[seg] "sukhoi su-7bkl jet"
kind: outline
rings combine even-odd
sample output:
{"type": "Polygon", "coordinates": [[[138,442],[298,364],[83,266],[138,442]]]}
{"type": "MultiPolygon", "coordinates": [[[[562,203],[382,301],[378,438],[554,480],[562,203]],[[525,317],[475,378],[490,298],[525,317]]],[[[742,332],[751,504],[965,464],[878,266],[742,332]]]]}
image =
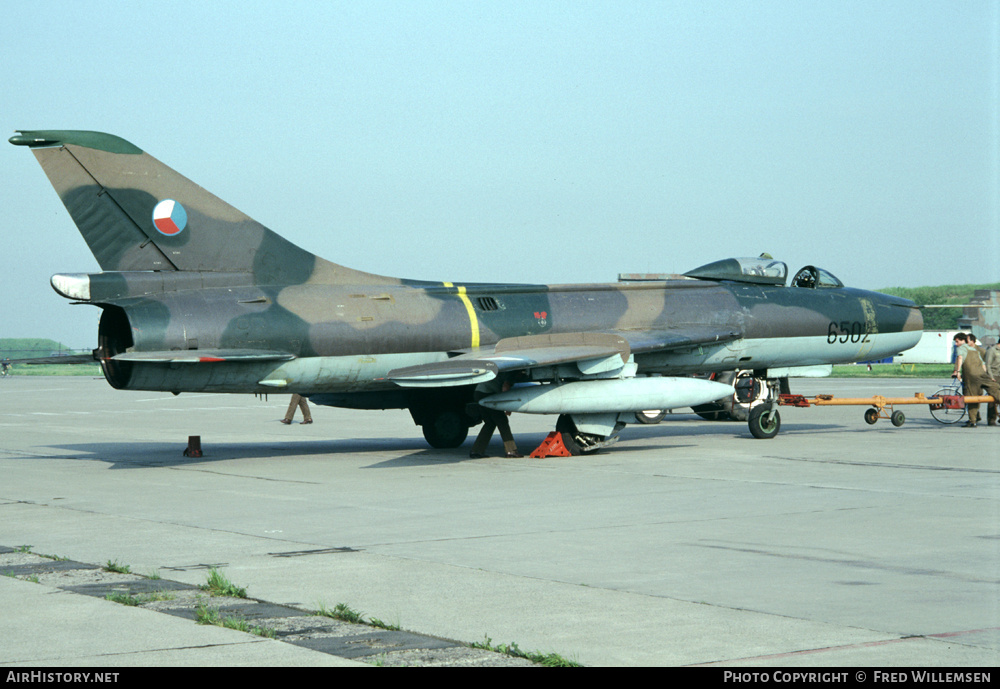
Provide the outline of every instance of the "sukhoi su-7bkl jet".
{"type": "Polygon", "coordinates": [[[923,321],[912,301],[847,287],[825,270],[806,266],[786,286],[787,266],[768,257],[722,260],[691,271],[683,279],[626,283],[556,285],[431,282],[384,277],[334,264],[296,246],[118,136],[88,131],[19,131],[9,142],[30,147],[101,267],[99,274],[56,274],[50,283],[62,297],[102,308],[95,357],[113,388],[172,392],[299,393],[316,404],[361,409],[407,408],[432,447],[459,447],[477,421],[472,403],[476,385],[504,376],[517,385],[483,399],[480,404],[505,411],[559,415],[556,426],[572,453],[592,451],[613,441],[638,410],[699,406],[733,394],[733,387],[690,375],[749,369],[771,392],[750,414],[750,430],[757,437],[772,437],[780,426],[776,402],[777,380],[804,367],[885,358],[917,344],[923,321]]]}

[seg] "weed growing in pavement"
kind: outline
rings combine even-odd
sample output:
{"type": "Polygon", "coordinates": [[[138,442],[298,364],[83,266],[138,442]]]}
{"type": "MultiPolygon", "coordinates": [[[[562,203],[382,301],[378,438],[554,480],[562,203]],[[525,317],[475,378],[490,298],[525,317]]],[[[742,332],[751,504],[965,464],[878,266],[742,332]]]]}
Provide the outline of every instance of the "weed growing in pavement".
{"type": "Polygon", "coordinates": [[[126,592],[113,592],[106,595],[104,599],[128,606],[137,606],[152,602],[161,601],[173,600],[177,597],[171,593],[160,591],[141,595],[137,595],[126,592]]]}
{"type": "Polygon", "coordinates": [[[236,586],[224,575],[213,567],[209,572],[208,578],[205,585],[200,586],[201,589],[207,592],[212,596],[225,596],[239,598],[247,598],[247,593],[245,588],[236,586]]]}
{"type": "Polygon", "coordinates": [[[248,633],[267,638],[276,638],[276,632],[273,628],[256,626],[250,624],[246,619],[236,616],[223,616],[217,608],[211,608],[203,603],[196,608],[196,620],[198,624],[218,626],[248,633]]]}
{"type": "Polygon", "coordinates": [[[521,650],[516,643],[504,644],[494,646],[491,639],[487,635],[482,642],[469,644],[471,647],[488,650],[517,658],[522,658],[546,667],[582,667],[579,663],[567,659],[556,653],[543,654],[536,652],[526,652],[521,650]]]}
{"type": "Polygon", "coordinates": [[[124,574],[129,574],[131,573],[129,565],[120,563],[117,559],[113,561],[109,559],[103,569],[108,572],[112,572],[124,574]]]}
{"type": "Polygon", "coordinates": [[[344,603],[338,603],[332,610],[326,607],[325,603],[319,603],[319,608],[314,614],[318,616],[327,617],[350,623],[361,624],[366,624],[363,614],[354,610],[344,603]]]}

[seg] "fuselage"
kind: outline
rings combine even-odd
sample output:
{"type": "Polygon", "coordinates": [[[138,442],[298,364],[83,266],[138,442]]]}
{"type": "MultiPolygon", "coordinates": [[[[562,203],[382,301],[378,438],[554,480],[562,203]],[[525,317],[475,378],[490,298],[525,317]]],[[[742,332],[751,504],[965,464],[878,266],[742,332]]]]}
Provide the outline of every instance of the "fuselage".
{"type": "Polygon", "coordinates": [[[923,321],[911,301],[851,288],[817,289],[696,280],[578,285],[517,285],[428,283],[370,286],[311,284],[276,286],[241,284],[187,286],[144,285],[154,273],[122,274],[111,287],[92,279],[90,301],[105,307],[100,336],[107,377],[114,387],[153,390],[232,392],[273,392],[267,381],[281,379],[289,389],[306,394],[391,389],[385,375],[393,369],[438,361],[513,337],[577,332],[686,330],[705,326],[731,330],[739,336],[724,342],[634,355],[640,373],[670,374],[838,363],[887,357],[914,345],[919,340],[923,321]],[[116,354],[173,350],[192,353],[213,349],[282,351],[295,358],[282,361],[116,364],[108,359],[116,354]]]}

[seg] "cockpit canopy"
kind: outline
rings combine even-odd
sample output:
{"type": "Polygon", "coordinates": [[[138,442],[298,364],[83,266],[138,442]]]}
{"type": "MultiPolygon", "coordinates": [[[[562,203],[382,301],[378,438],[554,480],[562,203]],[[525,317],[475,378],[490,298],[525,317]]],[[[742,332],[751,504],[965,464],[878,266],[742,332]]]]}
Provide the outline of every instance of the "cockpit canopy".
{"type": "Polygon", "coordinates": [[[764,256],[752,258],[731,258],[718,261],[702,266],[684,274],[685,276],[697,279],[719,281],[723,280],[761,284],[784,285],[788,272],[786,263],[764,256]]]}
{"type": "MultiPolygon", "coordinates": [[[[788,273],[787,266],[784,262],[775,260],[766,254],[759,257],[730,258],[707,264],[683,274],[687,277],[703,280],[725,281],[784,286],[788,273]]],[[[799,270],[792,279],[790,286],[802,288],[836,288],[843,287],[843,283],[831,273],[824,269],[809,265],[799,270]]]]}
{"type": "Polygon", "coordinates": [[[798,271],[792,281],[793,287],[826,289],[824,288],[838,288],[843,287],[843,284],[838,278],[828,271],[814,266],[808,265],[798,271]]]}

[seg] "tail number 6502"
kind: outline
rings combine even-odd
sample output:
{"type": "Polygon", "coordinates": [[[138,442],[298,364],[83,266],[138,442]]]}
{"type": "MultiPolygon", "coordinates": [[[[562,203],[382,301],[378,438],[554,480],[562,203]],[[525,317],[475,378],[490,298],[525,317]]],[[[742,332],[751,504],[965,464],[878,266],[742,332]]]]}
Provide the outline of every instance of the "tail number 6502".
{"type": "Polygon", "coordinates": [[[843,321],[839,322],[830,322],[828,330],[827,341],[830,344],[839,343],[863,343],[868,342],[869,333],[866,328],[864,323],[856,321],[843,321]]]}

